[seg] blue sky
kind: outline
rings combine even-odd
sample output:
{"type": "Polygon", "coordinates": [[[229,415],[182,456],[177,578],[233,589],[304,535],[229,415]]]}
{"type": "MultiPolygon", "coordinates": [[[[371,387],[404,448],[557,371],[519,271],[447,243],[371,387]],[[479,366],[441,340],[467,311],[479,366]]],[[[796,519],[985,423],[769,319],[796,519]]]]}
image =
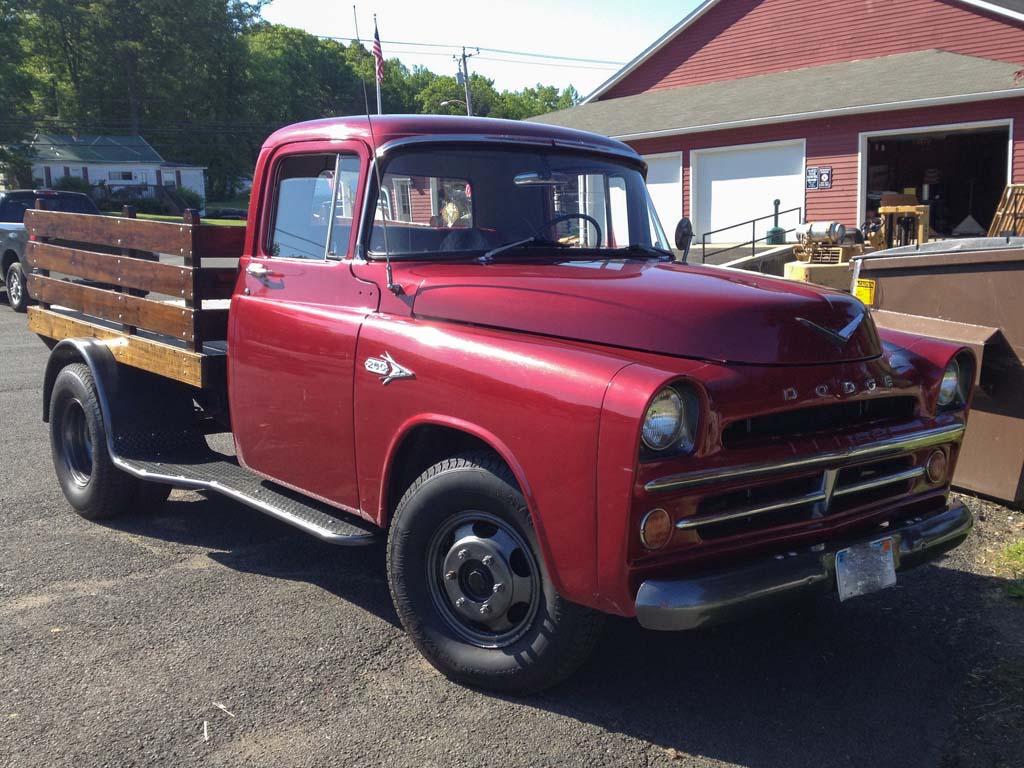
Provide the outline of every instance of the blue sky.
{"type": "MultiPolygon", "coordinates": [[[[627,2],[608,0],[534,0],[467,2],[425,2],[421,0],[391,0],[377,4],[357,2],[359,33],[365,41],[373,36],[373,12],[377,13],[382,40],[437,44],[438,48],[383,43],[385,58],[399,57],[407,66],[422,65],[442,74],[454,74],[456,66],[451,57],[463,44],[497,49],[626,63],[692,10],[700,0],[657,0],[653,2],[627,2]]],[[[498,89],[516,89],[539,82],[563,87],[572,83],[584,96],[617,71],[617,65],[540,59],[487,50],[471,60],[471,70],[493,78],[498,89]]],[[[276,0],[263,10],[266,20],[300,28],[319,36],[355,37],[352,2],[325,2],[321,0],[276,0]]]]}

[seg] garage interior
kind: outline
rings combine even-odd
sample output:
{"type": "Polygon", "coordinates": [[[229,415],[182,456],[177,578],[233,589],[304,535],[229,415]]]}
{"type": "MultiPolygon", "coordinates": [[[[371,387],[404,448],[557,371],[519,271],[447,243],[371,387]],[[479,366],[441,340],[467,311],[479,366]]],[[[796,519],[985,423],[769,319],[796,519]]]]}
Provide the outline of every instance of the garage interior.
{"type": "Polygon", "coordinates": [[[914,194],[920,202],[930,205],[931,229],[940,237],[976,234],[964,221],[971,215],[983,231],[988,229],[1007,181],[1009,126],[992,127],[869,137],[867,141],[867,190],[866,211],[877,209],[882,194],[888,192],[914,194]]]}

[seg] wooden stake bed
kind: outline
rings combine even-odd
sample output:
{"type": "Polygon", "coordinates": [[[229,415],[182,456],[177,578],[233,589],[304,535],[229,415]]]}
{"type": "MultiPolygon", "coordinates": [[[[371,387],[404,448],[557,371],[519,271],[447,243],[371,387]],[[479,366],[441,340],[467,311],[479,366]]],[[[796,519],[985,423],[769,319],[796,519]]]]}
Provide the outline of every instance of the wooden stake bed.
{"type": "Polygon", "coordinates": [[[49,339],[94,338],[106,340],[115,359],[124,364],[201,388],[221,388],[225,383],[226,359],[223,342],[227,338],[227,306],[203,306],[206,300],[225,305],[233,290],[238,267],[202,267],[203,258],[238,258],[244,245],[245,228],[201,225],[197,214],[186,212],[186,222],[179,225],[124,217],[105,217],[35,210],[26,212],[25,227],[31,238],[25,255],[34,272],[28,278],[29,293],[40,305],[29,309],[29,330],[49,339]]]}

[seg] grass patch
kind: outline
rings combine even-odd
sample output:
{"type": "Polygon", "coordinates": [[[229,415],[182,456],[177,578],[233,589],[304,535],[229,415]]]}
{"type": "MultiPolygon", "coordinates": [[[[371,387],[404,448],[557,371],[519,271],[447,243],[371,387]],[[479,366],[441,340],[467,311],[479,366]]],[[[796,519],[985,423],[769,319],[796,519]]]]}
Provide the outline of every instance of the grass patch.
{"type": "MultiPolygon", "coordinates": [[[[144,214],[139,213],[136,218],[141,219],[182,223],[182,217],[174,215],[144,214]]],[[[228,226],[236,226],[245,227],[247,223],[245,220],[209,219],[204,218],[201,223],[206,224],[228,226]]],[[[112,212],[108,215],[116,216],[121,215],[116,212],[112,212]]]]}
{"type": "Polygon", "coordinates": [[[1024,600],[1024,539],[1008,546],[1003,553],[1003,557],[1014,579],[1007,585],[1007,592],[1010,597],[1024,600]]]}

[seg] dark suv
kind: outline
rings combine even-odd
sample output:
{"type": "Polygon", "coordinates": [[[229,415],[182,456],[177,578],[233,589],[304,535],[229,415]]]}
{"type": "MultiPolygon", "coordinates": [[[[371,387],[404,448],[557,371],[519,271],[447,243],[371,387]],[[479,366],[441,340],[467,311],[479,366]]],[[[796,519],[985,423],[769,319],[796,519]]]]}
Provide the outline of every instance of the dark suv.
{"type": "Polygon", "coordinates": [[[37,200],[44,200],[47,209],[70,213],[101,214],[91,197],[83,193],[49,190],[14,190],[0,193],[0,265],[7,290],[8,303],[15,311],[24,312],[29,302],[25,281],[29,268],[24,259],[24,253],[27,237],[22,223],[25,211],[35,207],[37,200]]]}

